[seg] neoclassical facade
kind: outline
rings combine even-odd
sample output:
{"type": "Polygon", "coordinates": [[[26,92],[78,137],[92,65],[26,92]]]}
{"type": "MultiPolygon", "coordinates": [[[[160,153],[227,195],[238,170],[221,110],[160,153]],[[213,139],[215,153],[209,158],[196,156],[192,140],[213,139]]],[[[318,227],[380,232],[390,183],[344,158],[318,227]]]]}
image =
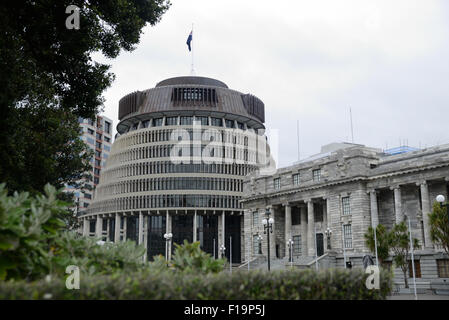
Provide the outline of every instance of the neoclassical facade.
{"type": "Polygon", "coordinates": [[[370,226],[381,224],[390,229],[395,223],[410,219],[413,236],[419,240],[421,247],[416,249],[415,260],[420,276],[430,281],[448,273],[449,262],[441,249],[431,241],[428,215],[431,211],[437,195],[441,194],[448,198],[449,191],[449,144],[395,155],[387,154],[378,149],[347,143],[334,143],[322,147],[321,153],[298,162],[291,166],[279,169],[274,175],[261,176],[254,172],[246,178],[243,185],[244,195],[242,202],[245,212],[244,217],[245,251],[246,259],[253,259],[259,255],[266,255],[267,243],[261,222],[268,207],[274,220],[273,231],[271,235],[270,251],[273,259],[286,259],[290,253],[288,242],[291,238],[295,265],[314,266],[316,255],[322,265],[343,266],[346,261],[360,266],[364,255],[370,253],[365,243],[364,235],[370,226]]]}
{"type": "Polygon", "coordinates": [[[225,255],[234,262],[240,263],[244,246],[243,240],[243,210],[240,201],[243,194],[243,178],[262,164],[267,163],[265,156],[269,153],[264,136],[264,103],[257,97],[230,89],[222,82],[211,78],[189,76],[172,78],[160,82],[152,89],[131,93],[120,99],[118,133],[105,168],[101,173],[100,182],[96,190],[95,198],[83,217],[84,235],[97,236],[109,241],[118,241],[130,239],[146,246],[148,260],[158,254],[164,254],[166,244],[164,234],[173,233],[173,242],[200,241],[202,249],[218,257],[221,245],[226,248],[225,255]]]}

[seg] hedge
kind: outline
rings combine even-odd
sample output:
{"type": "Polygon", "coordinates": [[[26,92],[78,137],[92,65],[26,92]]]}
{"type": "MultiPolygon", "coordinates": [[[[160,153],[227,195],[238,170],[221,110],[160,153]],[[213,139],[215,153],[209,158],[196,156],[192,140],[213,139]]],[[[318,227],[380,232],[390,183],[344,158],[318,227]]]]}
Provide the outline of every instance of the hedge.
{"type": "Polygon", "coordinates": [[[392,285],[392,273],[382,270],[380,276],[380,290],[368,290],[365,285],[367,276],[362,269],[328,269],[317,272],[313,270],[253,271],[236,271],[231,274],[227,272],[223,272],[216,274],[198,274],[167,271],[161,272],[143,272],[130,274],[98,275],[81,277],[79,290],[66,290],[64,279],[42,280],[32,282],[18,281],[12,281],[0,282],[0,299],[124,299],[128,299],[199,300],[271,300],[342,299],[346,300],[359,299],[384,299],[390,294],[392,285]]]}

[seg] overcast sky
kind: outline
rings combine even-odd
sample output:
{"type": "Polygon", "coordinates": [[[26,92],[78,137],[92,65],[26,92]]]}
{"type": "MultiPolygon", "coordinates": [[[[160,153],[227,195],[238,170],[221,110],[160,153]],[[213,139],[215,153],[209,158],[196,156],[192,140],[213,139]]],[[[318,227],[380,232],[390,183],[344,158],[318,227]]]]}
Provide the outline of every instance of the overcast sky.
{"type": "MultiPolygon", "coordinates": [[[[290,165],[298,159],[297,137],[297,120],[299,124],[301,159],[319,152],[321,146],[332,142],[351,141],[349,108],[352,108],[354,142],[383,149],[399,146],[400,142],[422,148],[449,142],[449,2],[424,0],[365,1],[321,0],[308,1],[216,0],[172,0],[172,6],[155,27],[147,26],[135,51],[122,53],[117,59],[109,61],[116,76],[115,82],[105,93],[105,115],[113,119],[115,128],[118,122],[118,100],[130,92],[152,88],[163,79],[190,74],[191,57],[185,41],[194,22],[193,46],[196,75],[215,78],[224,82],[232,89],[258,96],[265,104],[266,128],[279,130],[279,150],[278,167],[290,165]]],[[[97,55],[96,60],[106,61],[97,55]]]]}

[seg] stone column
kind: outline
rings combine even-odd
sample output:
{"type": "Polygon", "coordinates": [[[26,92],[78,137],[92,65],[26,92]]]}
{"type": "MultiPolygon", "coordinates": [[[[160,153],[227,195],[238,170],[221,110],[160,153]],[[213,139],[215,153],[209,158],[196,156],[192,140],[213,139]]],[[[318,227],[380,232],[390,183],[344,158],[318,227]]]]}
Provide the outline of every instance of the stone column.
{"type": "Polygon", "coordinates": [[[301,229],[301,255],[303,256],[307,256],[308,254],[308,250],[307,243],[308,245],[307,226],[307,218],[306,220],[307,215],[306,208],[301,206],[300,209],[301,229]]]}
{"type": "Polygon", "coordinates": [[[116,243],[120,241],[120,217],[118,213],[116,213],[115,216],[115,233],[114,238],[115,236],[115,241],[116,243]]]}
{"type": "Polygon", "coordinates": [[[139,216],[138,233],[138,240],[137,242],[139,245],[142,244],[143,236],[143,216],[142,211],[139,211],[139,216]]]}
{"type": "Polygon", "coordinates": [[[148,241],[148,221],[149,217],[148,216],[144,216],[146,217],[143,217],[143,228],[142,232],[144,248],[145,248],[144,259],[145,263],[148,259],[147,255],[148,241]]]}
{"type": "Polygon", "coordinates": [[[97,237],[101,238],[102,241],[102,239],[102,219],[99,214],[98,216],[97,214],[96,221],[96,237],[97,237]]]}
{"type": "Polygon", "coordinates": [[[324,242],[323,240],[324,248],[324,252],[327,252],[328,250],[328,239],[326,235],[326,231],[330,224],[329,222],[329,218],[330,204],[329,198],[325,198],[326,204],[324,207],[325,213],[324,211],[323,218],[323,236],[324,242]]]}
{"type": "Polygon", "coordinates": [[[127,239],[127,217],[125,216],[122,218],[124,219],[123,224],[123,231],[122,229],[123,235],[123,241],[126,241],[127,239]]]}
{"type": "Polygon", "coordinates": [[[194,213],[193,222],[193,242],[196,242],[197,240],[197,212],[195,209],[194,213]]]}
{"type": "Polygon", "coordinates": [[[292,239],[292,233],[291,229],[292,229],[291,207],[289,203],[286,203],[285,206],[285,256],[289,256],[288,249],[289,251],[288,243],[289,239],[292,239]]]}
{"type": "Polygon", "coordinates": [[[402,207],[401,192],[399,185],[398,187],[393,188],[394,192],[395,210],[395,214],[396,224],[397,224],[401,223],[404,219],[402,211],[402,207]]]}
{"type": "MultiPolygon", "coordinates": [[[[171,221],[171,217],[167,209],[166,214],[166,232],[167,234],[171,232],[172,228],[171,221]]],[[[166,244],[168,248],[168,260],[171,260],[171,254],[172,248],[173,238],[167,243],[166,241],[166,244]]],[[[164,239],[165,241],[165,238],[164,239]]]]}
{"type": "Polygon", "coordinates": [[[314,219],[314,210],[313,201],[311,200],[307,200],[307,205],[308,223],[307,234],[307,238],[308,256],[315,256],[315,241],[314,237],[317,235],[315,235],[314,224],[315,224],[314,219]]]}
{"type": "Polygon", "coordinates": [[[83,236],[87,237],[88,235],[89,237],[89,220],[86,219],[88,218],[84,218],[83,221],[83,236]]]}
{"type": "Polygon", "coordinates": [[[429,218],[428,216],[431,211],[429,195],[428,186],[426,182],[427,181],[425,181],[420,184],[421,195],[422,209],[422,215],[424,227],[424,235],[425,239],[424,240],[424,244],[425,248],[432,248],[433,244],[430,235],[430,231],[429,218]]]}
{"type": "Polygon", "coordinates": [[[371,190],[370,193],[370,200],[371,220],[371,225],[374,229],[379,224],[378,209],[377,197],[377,193],[375,190],[371,190]]]}

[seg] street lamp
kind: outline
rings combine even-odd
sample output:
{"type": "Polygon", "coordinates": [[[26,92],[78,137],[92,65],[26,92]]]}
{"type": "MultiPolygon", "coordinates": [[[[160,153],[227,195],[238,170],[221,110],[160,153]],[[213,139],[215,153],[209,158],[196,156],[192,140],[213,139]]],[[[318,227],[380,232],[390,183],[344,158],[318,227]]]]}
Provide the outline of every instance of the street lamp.
{"type": "Polygon", "coordinates": [[[166,233],[165,232],[164,237],[166,241],[166,261],[168,261],[169,253],[169,243],[173,236],[173,234],[171,233],[166,233]]]}
{"type": "Polygon", "coordinates": [[[222,244],[220,247],[221,258],[224,258],[225,252],[226,249],[224,245],[222,244]]]}
{"type": "Polygon", "coordinates": [[[257,237],[258,243],[259,245],[258,250],[258,254],[262,254],[262,243],[263,237],[259,234],[257,237]]]}
{"type": "Polygon", "coordinates": [[[439,202],[440,206],[443,207],[443,206],[446,207],[448,215],[449,218],[449,203],[444,204],[445,198],[443,195],[439,195],[436,197],[436,201],[439,202]]]}
{"type": "Polygon", "coordinates": [[[330,238],[332,234],[332,230],[328,227],[325,231],[325,234],[327,238],[327,249],[330,250],[331,248],[331,243],[330,238]]]}
{"type": "Polygon", "coordinates": [[[289,239],[287,243],[289,248],[289,262],[291,263],[291,267],[292,267],[293,259],[293,251],[292,253],[294,241],[291,239],[289,239]]]}
{"type": "Polygon", "coordinates": [[[267,234],[267,246],[268,266],[268,271],[270,271],[270,236],[269,234],[273,232],[272,226],[274,222],[274,218],[270,218],[270,210],[268,207],[266,210],[266,218],[262,219],[262,223],[264,228],[264,234],[267,234]]]}
{"type": "Polygon", "coordinates": [[[439,195],[436,197],[436,201],[440,203],[440,207],[443,208],[443,206],[446,207],[446,212],[448,216],[448,222],[449,220],[449,203],[443,204],[445,200],[445,197],[443,195],[439,195]]]}

